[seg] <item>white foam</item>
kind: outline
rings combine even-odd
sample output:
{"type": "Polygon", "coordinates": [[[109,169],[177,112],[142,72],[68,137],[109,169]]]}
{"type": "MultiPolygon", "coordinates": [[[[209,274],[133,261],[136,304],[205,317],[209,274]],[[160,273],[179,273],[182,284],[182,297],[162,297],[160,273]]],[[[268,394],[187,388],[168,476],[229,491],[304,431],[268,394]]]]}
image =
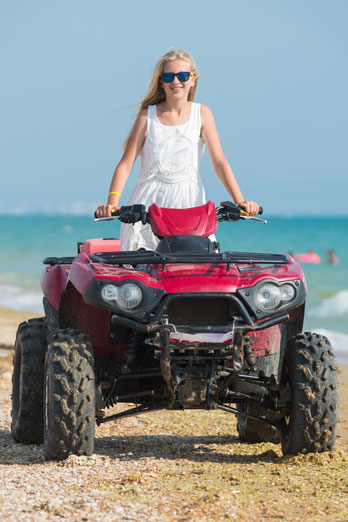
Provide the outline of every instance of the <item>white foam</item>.
{"type": "Polygon", "coordinates": [[[348,363],[348,334],[340,332],[319,328],[317,329],[313,329],[314,332],[324,336],[328,338],[335,354],[336,358],[341,361],[348,363]]]}
{"type": "Polygon", "coordinates": [[[5,307],[14,309],[19,310],[26,310],[42,312],[43,311],[42,298],[42,294],[13,285],[6,284],[2,284],[0,287],[0,305],[5,307]]]}
{"type": "Polygon", "coordinates": [[[337,316],[341,317],[347,315],[348,318],[348,290],[342,290],[330,298],[328,298],[323,300],[320,305],[308,311],[308,316],[314,316],[320,318],[332,317],[337,316]]]}

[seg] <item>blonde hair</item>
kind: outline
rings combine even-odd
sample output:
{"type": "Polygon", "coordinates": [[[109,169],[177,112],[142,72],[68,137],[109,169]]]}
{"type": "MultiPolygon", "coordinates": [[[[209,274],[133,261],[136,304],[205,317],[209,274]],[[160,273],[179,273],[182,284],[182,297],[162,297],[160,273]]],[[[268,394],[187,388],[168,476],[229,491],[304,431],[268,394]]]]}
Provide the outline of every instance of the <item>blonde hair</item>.
{"type": "Polygon", "coordinates": [[[164,91],[161,85],[161,77],[165,65],[169,62],[175,60],[182,60],[188,62],[191,71],[194,75],[195,79],[195,83],[193,87],[191,87],[188,96],[188,101],[193,101],[194,99],[196,89],[199,75],[196,65],[191,55],[186,51],[182,49],[174,49],[167,52],[156,64],[150,86],[148,91],[141,102],[139,111],[145,109],[150,105],[155,105],[165,100],[165,96],[164,91]]]}
{"type": "MultiPolygon", "coordinates": [[[[155,66],[153,75],[148,92],[145,95],[140,104],[140,107],[138,113],[142,110],[148,108],[149,105],[155,105],[165,101],[165,94],[161,84],[161,78],[165,65],[169,62],[175,60],[181,60],[186,61],[189,65],[190,70],[194,75],[195,81],[194,85],[190,88],[188,95],[188,101],[193,101],[194,99],[199,76],[199,73],[195,63],[191,55],[186,51],[182,49],[172,49],[162,56],[155,66]]],[[[129,134],[122,145],[123,150],[125,150],[129,139],[130,133],[129,134]]]]}

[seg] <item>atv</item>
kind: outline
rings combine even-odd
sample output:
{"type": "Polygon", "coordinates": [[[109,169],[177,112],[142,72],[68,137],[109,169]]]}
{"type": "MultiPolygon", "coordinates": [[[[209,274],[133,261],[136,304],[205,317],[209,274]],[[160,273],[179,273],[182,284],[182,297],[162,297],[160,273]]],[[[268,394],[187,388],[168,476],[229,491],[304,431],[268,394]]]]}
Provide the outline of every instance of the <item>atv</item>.
{"type": "Polygon", "coordinates": [[[219,221],[262,220],[247,215],[243,209],[229,202],[223,202],[217,207],[210,201],[203,206],[187,209],[160,208],[155,203],[147,209],[142,205],[120,207],[114,217],[125,223],[141,222],[150,227],[159,240],[156,250],[121,251],[119,239],[91,239],[78,244],[78,254],[73,257],[49,257],[44,260],[46,267],[41,280],[45,317],[28,321],[19,326],[15,347],[13,382],[12,434],[15,440],[24,443],[44,443],[45,459],[63,460],[71,454],[90,455],[94,452],[95,425],[160,409],[219,409],[236,415],[239,438],[247,443],[267,441],[281,443],[283,455],[327,451],[334,448],[337,417],[337,385],[334,355],[328,339],[315,333],[302,333],[306,295],[306,285],[302,269],[289,255],[227,251],[221,253],[214,235],[219,221]],[[123,403],[123,408],[108,409],[123,403]]]}

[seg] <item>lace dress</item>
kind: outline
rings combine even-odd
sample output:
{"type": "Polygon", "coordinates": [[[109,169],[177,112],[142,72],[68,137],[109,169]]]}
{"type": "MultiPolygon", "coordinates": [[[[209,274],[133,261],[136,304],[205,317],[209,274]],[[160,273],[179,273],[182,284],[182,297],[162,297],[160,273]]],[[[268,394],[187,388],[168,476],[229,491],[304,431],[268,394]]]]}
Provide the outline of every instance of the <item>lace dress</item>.
{"type": "MultiPolygon", "coordinates": [[[[199,176],[199,167],[204,149],[204,143],[200,136],[201,127],[200,104],[192,102],[189,120],[182,125],[170,126],[162,124],[158,119],[155,105],[148,107],[146,139],[141,154],[141,166],[137,184],[127,204],[143,204],[148,208],[153,202],[162,207],[173,208],[187,208],[201,205],[205,203],[205,191],[199,176]]],[[[159,240],[153,234],[149,225],[144,225],[137,223],[134,225],[122,224],[120,237],[123,250],[136,250],[140,248],[155,249],[159,240]]]]}

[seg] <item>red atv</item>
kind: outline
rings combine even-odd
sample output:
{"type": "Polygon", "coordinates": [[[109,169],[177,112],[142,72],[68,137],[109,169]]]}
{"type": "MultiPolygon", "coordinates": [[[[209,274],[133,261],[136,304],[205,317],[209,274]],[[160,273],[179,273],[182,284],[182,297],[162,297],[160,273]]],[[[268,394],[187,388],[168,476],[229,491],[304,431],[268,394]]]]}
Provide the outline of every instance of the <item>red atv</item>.
{"type": "Polygon", "coordinates": [[[284,454],[328,451],[334,447],[337,418],[337,391],[335,363],[330,343],[324,336],[302,332],[306,292],[306,284],[300,266],[288,255],[234,252],[220,252],[218,244],[209,238],[216,230],[218,221],[235,221],[249,218],[242,209],[229,202],[223,203],[217,208],[210,201],[203,206],[189,209],[167,209],[153,204],[148,211],[141,205],[122,207],[116,215],[124,223],[147,222],[160,240],[156,250],[120,251],[119,239],[97,239],[78,244],[78,256],[69,258],[46,258],[44,262],[47,266],[42,278],[45,318],[31,320],[19,326],[15,348],[13,384],[12,434],[16,441],[27,443],[44,443],[46,459],[63,460],[70,454],[89,455],[93,453],[95,424],[161,409],[219,409],[236,414],[240,440],[248,442],[281,442],[284,454]],[[134,407],[109,415],[107,409],[119,403],[134,403],[134,407]]]}

